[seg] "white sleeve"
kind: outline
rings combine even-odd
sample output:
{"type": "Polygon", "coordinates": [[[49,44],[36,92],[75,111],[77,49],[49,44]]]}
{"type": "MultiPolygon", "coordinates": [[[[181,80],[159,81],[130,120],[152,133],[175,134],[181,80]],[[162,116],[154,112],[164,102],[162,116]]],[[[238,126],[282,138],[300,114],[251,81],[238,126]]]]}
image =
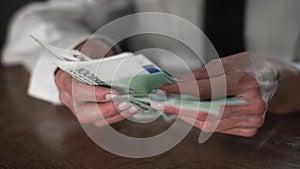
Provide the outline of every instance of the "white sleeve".
{"type": "MultiPolygon", "coordinates": [[[[16,14],[10,25],[7,40],[2,55],[2,63],[5,65],[12,65],[21,64],[31,73],[28,94],[33,97],[47,101],[56,104],[60,104],[59,95],[54,80],[54,73],[57,67],[52,63],[50,55],[46,51],[28,36],[31,34],[46,42],[62,48],[72,48],[89,37],[91,33],[88,24],[84,23],[85,15],[90,12],[86,7],[85,1],[77,0],[62,0],[60,1],[51,1],[39,3],[32,3],[26,6],[17,13],[16,14]]],[[[99,1],[105,5],[106,1],[99,1]]]]}

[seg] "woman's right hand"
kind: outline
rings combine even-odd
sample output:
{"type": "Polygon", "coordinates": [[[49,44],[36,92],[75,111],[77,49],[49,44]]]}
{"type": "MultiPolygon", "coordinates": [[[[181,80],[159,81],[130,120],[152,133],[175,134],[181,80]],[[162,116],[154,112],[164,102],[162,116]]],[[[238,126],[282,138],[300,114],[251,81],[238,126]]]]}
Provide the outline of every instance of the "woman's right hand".
{"type": "MultiPolygon", "coordinates": [[[[79,122],[84,123],[92,123],[98,127],[106,126],[104,125],[108,124],[112,124],[123,120],[127,117],[134,114],[139,111],[126,102],[103,102],[103,100],[108,99],[118,94],[115,90],[108,88],[96,86],[92,86],[84,84],[74,79],[67,73],[59,69],[56,73],[55,78],[55,82],[59,91],[59,97],[61,102],[72,111],[73,114],[78,118],[79,122]]],[[[97,40],[90,40],[79,45],[76,49],[81,51],[83,53],[92,58],[99,58],[108,56],[113,55],[112,51],[108,50],[108,45],[101,41],[97,40]],[[108,51],[108,53],[104,53],[104,51],[108,51]]]]}

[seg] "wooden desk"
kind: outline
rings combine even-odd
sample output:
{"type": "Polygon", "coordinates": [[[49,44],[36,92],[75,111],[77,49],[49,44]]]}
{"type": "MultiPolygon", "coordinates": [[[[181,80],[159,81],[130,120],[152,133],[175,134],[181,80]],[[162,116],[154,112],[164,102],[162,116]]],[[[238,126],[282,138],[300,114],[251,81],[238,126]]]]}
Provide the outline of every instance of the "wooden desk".
{"type": "MultiPolygon", "coordinates": [[[[195,168],[215,169],[217,168],[240,169],[244,168],[259,169],[263,169],[270,168],[275,169],[300,168],[300,114],[294,114],[282,116],[268,114],[266,124],[261,129],[258,135],[252,138],[245,138],[219,134],[215,134],[205,144],[199,144],[197,141],[199,134],[199,130],[193,129],[183,141],[171,150],[163,154],[151,158],[135,159],[120,157],[105,151],[96,145],[85,133],[73,115],[65,108],[61,106],[57,107],[41,101],[30,98],[26,95],[26,88],[28,80],[28,76],[22,68],[6,68],[0,67],[0,78],[1,82],[0,87],[1,98],[0,107],[0,127],[1,131],[0,142],[0,168],[71,168],[73,169],[78,168],[82,169],[87,168],[195,168]]],[[[142,129],[136,129],[134,123],[126,121],[113,126],[116,128],[121,128],[125,131],[139,133],[143,133],[142,129]]],[[[157,123],[146,126],[146,130],[155,131],[166,126],[165,124],[157,123]]]]}

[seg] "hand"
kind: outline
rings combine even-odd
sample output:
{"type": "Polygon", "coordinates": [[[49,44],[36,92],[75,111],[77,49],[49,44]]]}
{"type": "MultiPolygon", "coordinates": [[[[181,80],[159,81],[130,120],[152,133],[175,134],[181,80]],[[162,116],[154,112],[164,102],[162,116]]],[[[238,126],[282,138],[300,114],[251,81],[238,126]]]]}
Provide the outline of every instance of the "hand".
{"type": "MultiPolygon", "coordinates": [[[[102,100],[110,98],[117,94],[117,91],[108,88],[91,86],[81,83],[72,78],[70,75],[59,69],[56,73],[55,77],[55,81],[59,91],[60,101],[67,107],[68,107],[81,123],[93,123],[95,126],[100,127],[104,126],[107,124],[112,124],[123,120],[127,117],[137,112],[138,110],[127,103],[123,102],[111,102],[103,103],[102,100]]],[[[83,53],[94,58],[103,57],[107,53],[102,53],[98,50],[106,51],[104,50],[109,46],[105,46],[103,42],[95,40],[91,41],[88,41],[88,45],[83,47],[83,53]]],[[[81,44],[77,49],[82,48],[83,44],[81,44]]]]}
{"type": "MultiPolygon", "coordinates": [[[[276,91],[278,84],[282,85],[281,79],[288,74],[296,74],[296,71],[290,67],[280,62],[260,57],[250,53],[242,53],[223,58],[221,60],[217,59],[211,61],[204,67],[197,70],[192,73],[183,76],[178,83],[162,86],[161,89],[169,93],[186,94],[192,95],[204,99],[208,99],[228,96],[232,96],[244,100],[249,104],[245,105],[225,105],[219,121],[217,121],[218,117],[207,119],[207,112],[196,112],[192,113],[189,111],[183,110],[179,118],[206,132],[217,132],[241,136],[250,137],[255,135],[264,122],[264,114],[268,108],[268,105],[272,97],[276,91]],[[218,86],[221,82],[222,78],[226,79],[226,95],[222,92],[218,92],[218,86]],[[211,86],[217,87],[215,95],[211,96],[211,86]],[[195,92],[195,86],[199,93],[195,92]],[[217,128],[214,124],[218,123],[217,128]],[[223,66],[224,70],[219,68],[223,66]]],[[[164,110],[167,112],[179,115],[180,110],[176,108],[166,105],[164,110]]]]}

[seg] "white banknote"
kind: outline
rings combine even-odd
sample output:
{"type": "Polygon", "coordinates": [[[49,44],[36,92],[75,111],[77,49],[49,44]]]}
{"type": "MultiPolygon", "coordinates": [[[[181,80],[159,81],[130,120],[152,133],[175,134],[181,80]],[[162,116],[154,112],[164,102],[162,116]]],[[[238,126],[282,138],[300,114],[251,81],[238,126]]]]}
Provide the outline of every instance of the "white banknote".
{"type": "MultiPolygon", "coordinates": [[[[163,85],[176,82],[176,80],[153,63],[146,57],[142,54],[136,55],[132,53],[124,53],[110,57],[92,60],[87,56],[78,51],[58,48],[48,44],[32,36],[32,38],[52,54],[56,59],[55,64],[61,69],[69,74],[77,80],[88,85],[108,87],[118,90],[121,95],[113,99],[130,103],[142,111],[133,116],[137,119],[147,119],[155,118],[162,111],[157,111],[150,106],[152,102],[159,102],[183,109],[205,112],[217,115],[220,113],[222,106],[226,104],[237,105],[246,104],[246,102],[235,98],[226,98],[208,101],[201,101],[198,99],[191,96],[173,95],[161,95],[153,92],[163,85]]],[[[170,116],[163,112],[162,117],[168,121],[174,119],[175,116],[170,116]]],[[[113,101],[111,100],[103,100],[106,101],[113,101]]]]}

